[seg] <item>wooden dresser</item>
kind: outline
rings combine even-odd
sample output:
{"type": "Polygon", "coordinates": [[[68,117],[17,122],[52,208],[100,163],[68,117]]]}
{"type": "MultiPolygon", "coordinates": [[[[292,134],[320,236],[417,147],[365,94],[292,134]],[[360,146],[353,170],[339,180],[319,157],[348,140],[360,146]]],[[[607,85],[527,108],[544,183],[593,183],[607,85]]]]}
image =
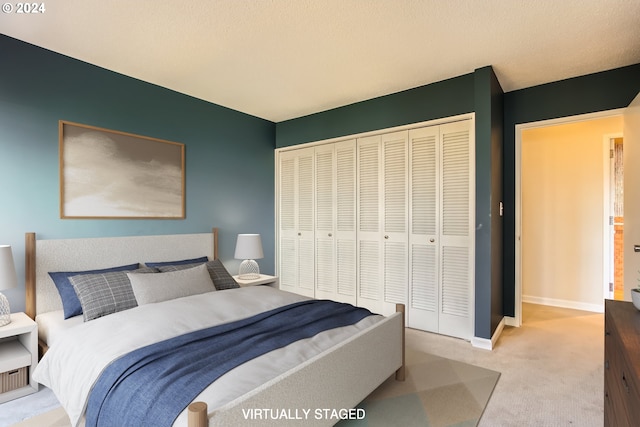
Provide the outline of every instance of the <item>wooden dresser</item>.
{"type": "Polygon", "coordinates": [[[640,312],[630,302],[605,300],[605,355],[604,378],[604,425],[613,427],[630,426],[640,426],[640,312]]]}

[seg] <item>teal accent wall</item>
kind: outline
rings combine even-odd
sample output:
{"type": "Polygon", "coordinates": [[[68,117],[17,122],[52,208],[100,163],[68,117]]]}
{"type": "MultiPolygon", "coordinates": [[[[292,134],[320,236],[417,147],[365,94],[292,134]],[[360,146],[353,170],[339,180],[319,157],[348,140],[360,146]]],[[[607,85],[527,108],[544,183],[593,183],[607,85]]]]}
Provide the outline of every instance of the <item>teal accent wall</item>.
{"type": "Polygon", "coordinates": [[[489,339],[497,326],[496,319],[502,319],[502,299],[501,267],[502,253],[500,229],[491,214],[495,207],[490,200],[500,197],[495,192],[501,192],[502,166],[501,155],[502,135],[502,91],[491,67],[485,67],[472,73],[409,90],[373,99],[276,124],[276,147],[283,147],[310,142],[454,116],[476,111],[476,248],[477,262],[488,262],[487,266],[476,267],[475,299],[475,336],[489,339]],[[496,268],[491,268],[494,257],[496,268]]]}
{"type": "Polygon", "coordinates": [[[475,275],[476,284],[475,291],[475,336],[490,339],[503,316],[502,283],[503,256],[502,249],[502,218],[500,214],[499,204],[502,199],[502,177],[503,161],[502,156],[503,98],[504,94],[492,67],[484,67],[475,71],[474,75],[475,83],[474,87],[476,138],[475,154],[476,158],[476,209],[475,216],[476,228],[475,275]]]}
{"type": "Polygon", "coordinates": [[[515,139],[515,125],[610,110],[627,107],[640,91],[640,64],[629,66],[555,82],[506,93],[504,97],[504,197],[505,206],[504,223],[504,289],[503,293],[504,315],[515,316],[515,139]]]}
{"type": "Polygon", "coordinates": [[[13,312],[24,311],[24,232],[34,231],[42,238],[63,238],[208,232],[213,226],[220,227],[220,258],[234,275],[240,262],[233,259],[236,235],[240,233],[261,233],[266,257],[259,261],[262,272],[274,274],[274,158],[275,124],[271,122],[181,94],[79,61],[5,36],[0,36],[0,167],[3,178],[0,187],[0,244],[11,244],[19,278],[19,288],[3,292],[9,299],[13,312]],[[69,121],[183,143],[186,147],[186,218],[182,220],[84,220],[59,219],[58,120],[69,121]]]}
{"type": "Polygon", "coordinates": [[[311,115],[277,123],[276,128],[276,147],[278,148],[337,137],[442,118],[472,112],[474,108],[474,78],[472,73],[439,82],[357,103],[311,115]]]}

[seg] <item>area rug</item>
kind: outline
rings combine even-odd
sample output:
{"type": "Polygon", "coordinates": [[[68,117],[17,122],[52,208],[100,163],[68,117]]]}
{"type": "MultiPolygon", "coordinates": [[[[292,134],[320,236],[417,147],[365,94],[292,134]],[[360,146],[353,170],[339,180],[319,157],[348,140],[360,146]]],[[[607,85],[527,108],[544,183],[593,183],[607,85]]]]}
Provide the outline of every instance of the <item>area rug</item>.
{"type": "Polygon", "coordinates": [[[407,379],[403,382],[399,382],[394,379],[389,379],[357,406],[364,411],[353,413],[351,420],[344,420],[337,424],[340,427],[386,427],[390,426],[451,427],[472,427],[477,425],[501,374],[491,370],[420,352],[407,354],[407,379]]]}
{"type": "Polygon", "coordinates": [[[33,394],[0,404],[0,427],[7,427],[12,426],[23,420],[28,419],[60,407],[59,403],[52,391],[46,387],[40,386],[39,391],[33,394]]]}

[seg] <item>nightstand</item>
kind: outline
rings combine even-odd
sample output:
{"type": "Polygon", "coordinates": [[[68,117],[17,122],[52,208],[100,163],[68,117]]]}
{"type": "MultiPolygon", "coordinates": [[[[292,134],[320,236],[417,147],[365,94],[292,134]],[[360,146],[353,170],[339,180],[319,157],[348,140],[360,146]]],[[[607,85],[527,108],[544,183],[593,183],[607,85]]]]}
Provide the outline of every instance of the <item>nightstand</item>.
{"type": "Polygon", "coordinates": [[[38,391],[38,383],[32,378],[32,374],[37,365],[38,359],[38,339],[37,324],[24,313],[12,313],[10,324],[0,327],[0,403],[15,399],[38,391]]]}
{"type": "Polygon", "coordinates": [[[278,278],[279,277],[261,274],[258,279],[249,279],[251,280],[240,279],[237,275],[233,277],[236,282],[242,287],[261,285],[268,285],[277,288],[278,282],[278,278]]]}

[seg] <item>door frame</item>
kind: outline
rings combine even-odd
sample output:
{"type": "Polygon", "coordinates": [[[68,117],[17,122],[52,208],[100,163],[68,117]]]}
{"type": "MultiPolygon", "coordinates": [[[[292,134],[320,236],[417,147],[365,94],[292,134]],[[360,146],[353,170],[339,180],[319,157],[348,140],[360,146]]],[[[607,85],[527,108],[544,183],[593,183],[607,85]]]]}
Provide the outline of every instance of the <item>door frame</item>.
{"type": "MultiPolygon", "coordinates": [[[[522,324],[522,209],[522,169],[522,131],[529,129],[546,127],[563,124],[567,124],[593,120],[616,116],[622,116],[625,108],[617,109],[558,118],[526,123],[517,124],[515,127],[515,249],[515,274],[514,281],[515,286],[514,317],[507,320],[507,325],[520,327],[522,324]]],[[[609,170],[608,165],[605,172],[607,185],[609,179],[608,174],[609,170]]],[[[608,225],[608,214],[609,210],[608,207],[602,213],[606,213],[606,221],[608,225]]],[[[608,264],[607,260],[602,261],[608,264]]],[[[608,154],[606,157],[608,163],[608,154]]]]}

